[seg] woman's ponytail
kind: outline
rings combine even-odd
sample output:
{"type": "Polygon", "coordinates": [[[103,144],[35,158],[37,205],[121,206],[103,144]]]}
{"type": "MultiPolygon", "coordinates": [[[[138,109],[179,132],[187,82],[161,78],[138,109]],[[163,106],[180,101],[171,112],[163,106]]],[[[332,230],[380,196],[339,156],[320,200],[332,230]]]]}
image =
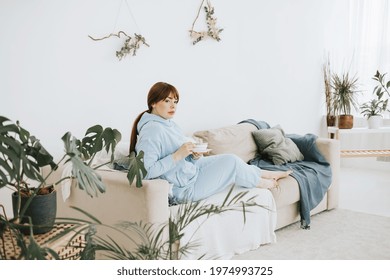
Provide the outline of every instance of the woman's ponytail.
{"type": "Polygon", "coordinates": [[[135,148],[137,140],[138,133],[137,128],[139,122],[144,113],[149,111],[150,110],[145,110],[145,111],[139,114],[135,120],[133,124],[132,130],[131,133],[130,142],[129,153],[133,152],[134,151],[135,153],[135,148]]]}

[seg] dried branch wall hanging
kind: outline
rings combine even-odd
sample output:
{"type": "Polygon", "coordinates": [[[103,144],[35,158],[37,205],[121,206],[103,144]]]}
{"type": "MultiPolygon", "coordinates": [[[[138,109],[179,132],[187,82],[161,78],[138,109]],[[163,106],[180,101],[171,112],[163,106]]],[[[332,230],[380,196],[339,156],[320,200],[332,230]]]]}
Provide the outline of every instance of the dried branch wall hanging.
{"type": "MultiPolygon", "coordinates": [[[[120,31],[116,33],[112,33],[104,37],[100,38],[95,38],[89,35],[87,36],[91,39],[95,41],[98,41],[110,38],[110,37],[114,37],[121,38],[122,34],[125,38],[123,45],[119,51],[116,51],[116,57],[120,60],[121,60],[129,54],[133,56],[135,56],[137,52],[141,45],[149,46],[145,39],[142,35],[135,33],[134,32],[134,37],[127,35],[124,31],[120,31]]],[[[128,10],[138,30],[139,30],[134,17],[132,13],[128,3],[127,0],[122,0],[118,13],[116,21],[117,22],[120,10],[122,6],[123,2],[125,2],[128,10]]],[[[115,22],[114,31],[116,28],[116,24],[115,22]]]]}
{"type": "Polygon", "coordinates": [[[91,36],[88,37],[92,39],[92,40],[97,41],[107,39],[114,36],[120,38],[121,34],[125,36],[126,38],[124,42],[124,44],[119,51],[116,51],[116,55],[119,60],[122,60],[126,55],[130,54],[133,56],[135,56],[138,49],[140,48],[141,44],[145,45],[149,47],[149,46],[146,42],[144,37],[138,34],[134,33],[134,37],[131,37],[128,35],[123,31],[120,31],[116,34],[112,33],[105,37],[101,38],[94,38],[91,36]]]}
{"type": "Polygon", "coordinates": [[[191,37],[193,41],[193,45],[194,45],[202,40],[206,38],[211,38],[217,40],[215,41],[219,41],[221,40],[219,35],[223,30],[224,29],[217,28],[216,25],[216,19],[214,16],[214,8],[209,0],[207,0],[207,5],[204,6],[204,4],[205,0],[202,0],[201,4],[198,11],[197,15],[192,25],[192,27],[190,31],[190,37],[191,37]],[[198,31],[194,31],[194,27],[199,15],[202,8],[203,7],[206,14],[206,17],[207,31],[203,31],[199,32],[198,31]]]}

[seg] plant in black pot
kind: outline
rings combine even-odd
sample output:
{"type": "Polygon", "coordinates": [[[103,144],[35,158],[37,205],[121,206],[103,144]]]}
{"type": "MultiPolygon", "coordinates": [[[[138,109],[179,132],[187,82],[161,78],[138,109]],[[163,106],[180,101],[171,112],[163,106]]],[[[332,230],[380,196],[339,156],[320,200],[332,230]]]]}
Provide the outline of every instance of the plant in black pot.
{"type": "Polygon", "coordinates": [[[353,127],[353,116],[351,113],[353,107],[358,112],[358,107],[357,94],[361,92],[358,89],[358,78],[355,76],[351,77],[348,72],[347,72],[340,76],[340,75],[333,73],[331,81],[331,86],[333,93],[333,106],[336,113],[338,117],[338,127],[341,129],[349,129],[353,127]]]}
{"type": "MultiPolygon", "coordinates": [[[[105,192],[105,187],[100,176],[96,171],[102,165],[92,168],[91,163],[96,154],[104,149],[112,154],[111,161],[113,161],[116,144],[122,139],[119,130],[108,128],[103,129],[100,125],[90,126],[82,140],[73,137],[70,132],[65,133],[62,139],[66,153],[56,163],[51,156],[36,137],[32,136],[29,131],[20,126],[19,122],[13,123],[7,118],[0,115],[0,188],[8,187],[13,189],[13,207],[14,217],[12,221],[14,225],[18,225],[28,233],[32,227],[34,234],[50,231],[54,224],[56,216],[56,192],[54,186],[65,180],[76,180],[78,187],[92,196],[105,192]],[[59,165],[71,163],[72,169],[71,174],[62,178],[53,185],[47,185],[46,182],[59,165]],[[40,169],[47,166],[50,168],[50,172],[44,178],[40,169]]],[[[142,161],[134,156],[131,160],[136,161],[135,167],[129,170],[128,177],[132,181],[139,174],[143,174],[142,161]]]]}

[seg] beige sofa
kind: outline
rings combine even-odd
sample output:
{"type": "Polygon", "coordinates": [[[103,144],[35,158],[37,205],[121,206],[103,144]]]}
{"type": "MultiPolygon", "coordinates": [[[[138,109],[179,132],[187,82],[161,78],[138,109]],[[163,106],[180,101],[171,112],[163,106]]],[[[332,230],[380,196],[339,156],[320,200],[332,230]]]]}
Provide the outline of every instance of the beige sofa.
{"type": "MultiPolygon", "coordinates": [[[[251,133],[257,129],[254,125],[247,123],[237,124],[221,128],[195,132],[193,136],[201,138],[204,141],[209,143],[209,148],[212,149],[212,154],[228,153],[229,152],[236,154],[246,162],[255,157],[257,152],[257,147],[251,133]]],[[[279,181],[280,188],[270,189],[273,195],[277,206],[277,229],[278,229],[300,220],[299,209],[299,187],[296,180],[290,176],[279,181]]],[[[335,140],[324,138],[318,138],[316,142],[317,146],[322,154],[330,164],[332,171],[332,183],[323,200],[311,213],[315,214],[325,210],[329,210],[338,207],[340,161],[339,142],[335,140]]]]}
{"type": "MultiPolygon", "coordinates": [[[[184,243],[196,240],[199,248],[188,254],[179,257],[183,259],[195,259],[206,254],[205,258],[229,259],[234,255],[258,248],[261,244],[277,242],[274,231],[299,220],[299,187],[297,181],[291,177],[280,179],[280,187],[271,191],[263,189],[250,189],[248,194],[244,198],[255,196],[256,202],[271,210],[260,207],[248,214],[244,224],[242,212],[238,211],[232,211],[193,223],[186,229],[185,236],[180,242],[184,243]]],[[[179,206],[169,206],[167,200],[171,188],[168,182],[160,179],[150,180],[144,180],[142,188],[136,188],[134,184],[130,187],[125,172],[105,169],[99,171],[107,188],[105,193],[93,198],[89,197],[82,191],[72,186],[70,196],[64,201],[62,186],[57,186],[58,194],[58,217],[81,217],[79,213],[68,206],[76,206],[92,214],[106,224],[114,224],[119,221],[142,221],[146,223],[162,224],[167,223],[168,219],[177,214],[179,206]]],[[[192,137],[199,138],[208,143],[212,154],[233,153],[239,156],[246,162],[256,155],[257,148],[252,136],[251,132],[257,129],[253,124],[245,123],[215,129],[195,132],[192,137]]],[[[316,143],[321,152],[330,164],[332,169],[332,183],[322,202],[311,212],[312,214],[338,207],[339,179],[339,145],[338,140],[318,138],[316,143]]],[[[204,203],[222,203],[226,192],[210,198],[204,203]]],[[[236,187],[235,193],[246,190],[236,187]]]]}

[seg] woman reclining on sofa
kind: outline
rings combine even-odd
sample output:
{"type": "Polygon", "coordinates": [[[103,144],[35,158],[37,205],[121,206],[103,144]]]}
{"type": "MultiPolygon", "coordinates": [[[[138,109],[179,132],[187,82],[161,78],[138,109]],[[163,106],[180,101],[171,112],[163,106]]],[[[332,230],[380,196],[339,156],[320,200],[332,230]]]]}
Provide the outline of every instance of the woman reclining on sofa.
{"type": "Polygon", "coordinates": [[[144,152],[144,164],[147,171],[146,179],[164,179],[173,185],[172,191],[175,200],[179,203],[202,200],[224,190],[233,184],[247,188],[273,188],[278,185],[277,180],[289,176],[292,171],[271,171],[263,170],[256,166],[249,165],[236,155],[228,154],[203,157],[202,153],[194,152],[195,144],[189,140],[181,131],[179,127],[171,120],[174,116],[179,98],[179,94],[176,88],[168,83],[158,82],[151,87],[148,96],[148,109],[140,114],[134,122],[130,142],[130,152],[144,152]]]}

